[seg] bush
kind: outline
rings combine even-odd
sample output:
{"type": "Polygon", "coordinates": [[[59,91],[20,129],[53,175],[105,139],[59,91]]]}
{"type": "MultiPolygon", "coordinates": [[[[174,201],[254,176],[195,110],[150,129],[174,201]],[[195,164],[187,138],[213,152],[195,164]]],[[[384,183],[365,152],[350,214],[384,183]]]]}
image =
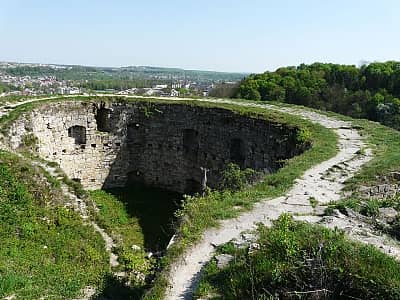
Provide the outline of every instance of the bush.
{"type": "Polygon", "coordinates": [[[239,166],[233,163],[229,163],[226,169],[223,171],[222,176],[221,189],[226,190],[230,190],[235,191],[240,190],[253,183],[259,179],[261,174],[252,169],[248,168],[242,171],[239,166]]]}
{"type": "Polygon", "coordinates": [[[301,129],[297,130],[296,139],[298,143],[299,144],[303,144],[310,143],[312,139],[312,135],[310,131],[306,128],[299,128],[301,129]]]}
{"type": "Polygon", "coordinates": [[[30,133],[31,134],[26,134],[22,137],[21,144],[20,146],[25,149],[30,150],[36,152],[38,149],[38,139],[34,134],[30,133]]]}
{"type": "Polygon", "coordinates": [[[218,269],[215,262],[211,262],[207,267],[200,284],[198,296],[215,293],[223,299],[352,299],[400,299],[400,265],[395,259],[384,254],[372,246],[367,246],[347,240],[342,231],[332,230],[302,222],[295,222],[291,216],[283,213],[271,228],[260,225],[257,231],[259,238],[257,242],[259,245],[258,249],[254,248],[241,249],[225,246],[219,248],[218,252],[228,253],[234,256],[233,261],[223,270],[218,269]]]}

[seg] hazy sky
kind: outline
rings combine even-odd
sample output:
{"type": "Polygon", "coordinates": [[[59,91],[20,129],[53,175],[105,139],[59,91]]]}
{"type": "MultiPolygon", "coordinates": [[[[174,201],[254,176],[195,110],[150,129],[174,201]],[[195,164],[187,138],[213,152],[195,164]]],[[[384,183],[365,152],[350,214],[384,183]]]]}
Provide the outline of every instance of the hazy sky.
{"type": "Polygon", "coordinates": [[[162,0],[0,0],[0,61],[10,61],[111,66],[143,65],[164,66],[225,71],[238,71],[259,72],[285,65],[295,65],[317,61],[354,64],[364,61],[400,60],[400,1],[396,0],[246,0],[162,0]]]}

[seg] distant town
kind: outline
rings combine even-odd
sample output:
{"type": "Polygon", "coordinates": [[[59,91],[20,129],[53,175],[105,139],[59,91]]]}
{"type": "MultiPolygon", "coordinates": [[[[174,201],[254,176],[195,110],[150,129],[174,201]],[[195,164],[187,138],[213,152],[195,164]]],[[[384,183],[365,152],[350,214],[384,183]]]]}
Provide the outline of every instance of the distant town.
{"type": "Polygon", "coordinates": [[[244,78],[247,74],[187,70],[171,68],[141,67],[108,68],[43,64],[34,64],[6,62],[0,62],[0,96],[28,96],[51,95],[68,95],[89,94],[95,92],[109,93],[123,95],[166,96],[170,97],[189,96],[209,96],[210,92],[219,84],[234,85],[244,78]]]}

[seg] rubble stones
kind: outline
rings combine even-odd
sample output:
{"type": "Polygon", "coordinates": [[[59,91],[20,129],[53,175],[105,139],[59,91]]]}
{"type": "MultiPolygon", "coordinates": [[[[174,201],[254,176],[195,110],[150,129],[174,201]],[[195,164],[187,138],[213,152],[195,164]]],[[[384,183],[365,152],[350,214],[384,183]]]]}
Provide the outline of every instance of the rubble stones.
{"type": "Polygon", "coordinates": [[[358,189],[361,196],[362,197],[366,198],[383,199],[390,198],[395,196],[400,193],[400,185],[398,184],[392,184],[384,183],[386,184],[381,184],[376,186],[370,187],[366,187],[364,186],[358,189]]]}

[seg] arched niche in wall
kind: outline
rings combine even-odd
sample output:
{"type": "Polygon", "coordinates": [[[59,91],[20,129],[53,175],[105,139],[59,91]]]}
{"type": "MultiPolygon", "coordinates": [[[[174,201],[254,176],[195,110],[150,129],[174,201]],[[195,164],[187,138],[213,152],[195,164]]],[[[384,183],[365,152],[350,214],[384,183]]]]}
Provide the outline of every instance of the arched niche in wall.
{"type": "Polygon", "coordinates": [[[68,136],[74,138],[75,140],[75,144],[79,145],[86,144],[86,127],[78,125],[76,125],[69,128],[68,129],[68,136]]]}
{"type": "Polygon", "coordinates": [[[193,159],[197,158],[199,149],[199,140],[198,135],[199,135],[198,131],[197,131],[193,129],[184,129],[183,132],[183,148],[184,156],[188,158],[193,159]]]}
{"type": "Polygon", "coordinates": [[[245,145],[242,139],[236,138],[230,140],[230,145],[229,150],[230,148],[230,158],[231,162],[232,162],[240,166],[240,167],[244,167],[244,165],[246,157],[246,152],[245,145]]]}
{"type": "Polygon", "coordinates": [[[97,130],[103,132],[110,132],[110,126],[109,122],[111,111],[111,109],[106,108],[104,103],[101,103],[99,108],[96,109],[95,117],[97,126],[97,130]]]}

